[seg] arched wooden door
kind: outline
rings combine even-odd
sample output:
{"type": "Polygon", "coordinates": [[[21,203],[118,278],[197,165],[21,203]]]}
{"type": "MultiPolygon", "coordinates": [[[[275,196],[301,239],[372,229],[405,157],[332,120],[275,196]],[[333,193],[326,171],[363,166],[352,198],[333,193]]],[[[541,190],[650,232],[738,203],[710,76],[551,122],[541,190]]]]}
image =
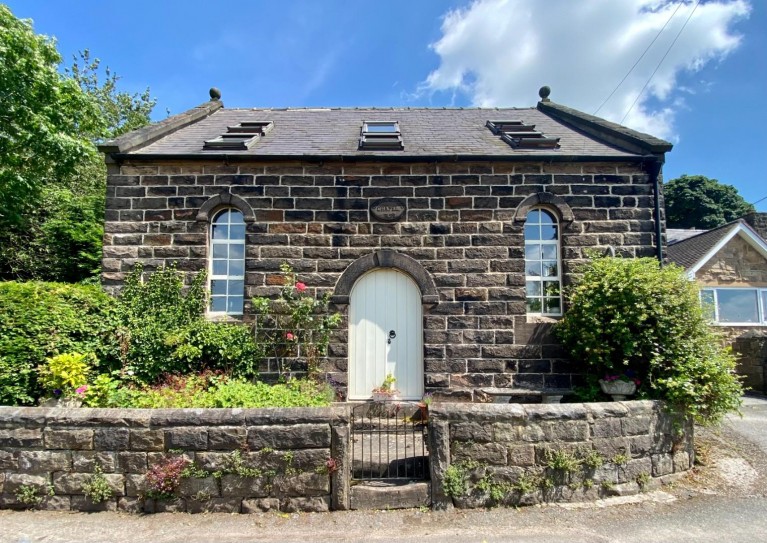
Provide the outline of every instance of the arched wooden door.
{"type": "Polygon", "coordinates": [[[355,283],[350,295],[349,326],[349,400],[371,399],[371,390],[380,385],[389,373],[395,376],[400,399],[417,400],[423,396],[423,339],[421,293],[415,282],[408,275],[391,268],[378,268],[364,275],[355,283]]]}

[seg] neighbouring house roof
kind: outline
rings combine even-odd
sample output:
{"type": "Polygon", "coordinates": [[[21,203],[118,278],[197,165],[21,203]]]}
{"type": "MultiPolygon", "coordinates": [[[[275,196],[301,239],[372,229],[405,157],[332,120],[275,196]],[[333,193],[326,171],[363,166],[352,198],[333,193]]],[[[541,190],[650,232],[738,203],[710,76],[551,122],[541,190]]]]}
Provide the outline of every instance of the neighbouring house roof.
{"type": "Polygon", "coordinates": [[[707,230],[689,229],[678,229],[668,228],[666,231],[666,237],[668,245],[671,245],[675,243],[698,235],[707,232],[707,230]]]}
{"type": "Polygon", "coordinates": [[[229,158],[281,158],[288,157],[351,158],[356,159],[392,157],[478,159],[538,158],[556,160],[631,159],[636,157],[657,156],[671,149],[672,144],[551,102],[546,97],[535,108],[317,108],[225,109],[217,98],[186,112],[104,143],[100,147],[102,152],[120,155],[125,158],[156,157],[212,157],[224,155],[229,158]],[[205,142],[219,137],[231,127],[257,121],[274,123],[268,132],[241,150],[204,149],[205,142]],[[556,148],[541,148],[524,145],[514,146],[486,126],[487,121],[519,121],[547,139],[558,139],[556,148]],[[365,149],[360,146],[362,122],[391,121],[398,123],[403,149],[365,149]]]}
{"type": "Polygon", "coordinates": [[[693,276],[700,269],[732,239],[739,235],[767,258],[767,241],[760,237],[758,233],[742,219],[739,219],[708,231],[671,229],[667,230],[668,244],[667,255],[669,260],[685,268],[693,276]]]}

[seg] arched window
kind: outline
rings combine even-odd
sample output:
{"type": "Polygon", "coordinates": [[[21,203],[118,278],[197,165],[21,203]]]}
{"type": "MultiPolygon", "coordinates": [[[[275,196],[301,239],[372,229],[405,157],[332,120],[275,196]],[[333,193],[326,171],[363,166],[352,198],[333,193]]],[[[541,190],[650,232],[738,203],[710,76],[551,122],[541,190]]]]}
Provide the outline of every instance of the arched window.
{"type": "Polygon", "coordinates": [[[213,314],[242,315],[243,311],[245,267],[245,224],[242,213],[238,210],[230,208],[218,212],[214,217],[211,224],[210,263],[209,273],[210,279],[210,303],[209,312],[213,314]]]}
{"type": "Polygon", "coordinates": [[[554,215],[547,210],[536,208],[528,212],[524,228],[525,250],[526,298],[527,313],[531,314],[557,316],[562,314],[561,283],[561,268],[558,224],[554,215]]]}

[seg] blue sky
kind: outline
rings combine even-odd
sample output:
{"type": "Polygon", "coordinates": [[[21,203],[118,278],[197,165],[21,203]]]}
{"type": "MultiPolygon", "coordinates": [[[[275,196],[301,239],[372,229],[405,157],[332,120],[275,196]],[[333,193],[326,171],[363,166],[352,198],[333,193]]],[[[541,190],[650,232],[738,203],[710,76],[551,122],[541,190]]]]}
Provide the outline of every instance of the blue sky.
{"type": "MultiPolygon", "coordinates": [[[[120,75],[122,88],[139,92],[148,86],[158,101],[154,118],[183,111],[206,100],[210,86],[220,87],[226,107],[337,106],[534,106],[540,85],[552,86],[552,100],[593,113],[656,36],[657,40],[598,114],[619,122],[654,70],[658,71],[623,123],[674,141],[676,147],[668,156],[664,174],[667,180],[684,173],[706,175],[737,187],[748,202],[767,197],[767,177],[761,162],[766,149],[767,108],[763,106],[767,83],[767,4],[753,0],[720,0],[673,2],[654,0],[556,0],[404,1],[370,2],[346,0],[259,2],[143,1],[94,1],[19,0],[7,3],[17,17],[33,19],[36,32],[55,36],[64,59],[85,48],[120,75]],[[673,47],[668,48],[684,25],[673,47]]],[[[767,212],[767,199],[756,206],[767,212]]]]}

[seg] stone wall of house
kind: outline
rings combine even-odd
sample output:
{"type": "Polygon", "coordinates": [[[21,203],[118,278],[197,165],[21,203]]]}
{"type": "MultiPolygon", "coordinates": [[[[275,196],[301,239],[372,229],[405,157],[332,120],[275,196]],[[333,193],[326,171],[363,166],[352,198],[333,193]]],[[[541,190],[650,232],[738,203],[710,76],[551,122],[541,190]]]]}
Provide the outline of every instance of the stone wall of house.
{"type": "MultiPolygon", "coordinates": [[[[767,260],[747,242],[737,235],[696,274],[696,278],[702,286],[761,287],[767,287],[767,260]]],[[[764,326],[740,327],[717,327],[724,335],[727,343],[738,357],[738,372],[744,379],[744,385],[754,391],[767,392],[767,383],[765,379],[765,366],[767,366],[767,330],[764,326]]],[[[767,214],[750,215],[758,219],[763,216],[767,225],[767,214]]]]}
{"type": "MultiPolygon", "coordinates": [[[[531,195],[540,194],[572,211],[572,220],[563,221],[561,241],[565,284],[573,280],[573,267],[588,249],[613,247],[619,255],[650,256],[654,254],[653,190],[640,164],[618,163],[240,163],[187,162],[183,163],[126,163],[109,166],[102,280],[107,290],[117,290],[133,265],[140,261],[149,269],[176,261],[180,269],[192,273],[206,268],[209,224],[198,217],[201,207],[214,196],[226,201],[228,193],[242,198],[253,211],[253,220],[247,225],[246,298],[276,294],[280,285],[279,264],[288,262],[306,285],[320,292],[332,291],[344,270],[357,259],[386,247],[417,260],[436,282],[439,301],[424,308],[424,351],[426,388],[453,399],[472,400],[480,387],[570,387],[579,370],[563,359],[561,349],[551,337],[549,322],[528,322],[525,309],[523,221],[514,219],[518,206],[531,195]],[[369,212],[373,202],[383,198],[396,198],[408,208],[400,220],[380,223],[369,212]]],[[[333,338],[324,371],[343,386],[347,382],[348,356],[347,321],[333,338]]],[[[264,364],[262,376],[276,375],[275,364],[264,364]]]]}
{"type": "Polygon", "coordinates": [[[739,236],[736,236],[701,268],[696,274],[696,278],[702,286],[742,286],[763,287],[767,286],[767,260],[746,241],[739,236]]]}
{"type": "Polygon", "coordinates": [[[0,508],[37,507],[50,510],[120,510],[132,512],[186,511],[191,512],[326,511],[330,508],[345,509],[348,502],[348,467],[346,463],[349,425],[348,410],[344,408],[252,409],[185,409],[137,410],[27,408],[0,407],[0,508]],[[192,476],[182,478],[178,488],[169,499],[152,499],[146,473],[178,459],[184,459],[198,469],[192,476]],[[94,480],[97,468],[103,472],[103,480],[111,489],[112,497],[100,503],[94,503],[86,494],[86,486],[94,480]]]}
{"type": "Polygon", "coordinates": [[[525,505],[553,501],[589,501],[608,496],[634,494],[670,481],[691,467],[694,459],[692,422],[672,415],[658,401],[631,401],[627,402],[549,405],[481,404],[436,405],[430,409],[430,429],[432,469],[432,498],[435,509],[454,505],[461,508],[485,507],[495,505],[525,505]]]}

